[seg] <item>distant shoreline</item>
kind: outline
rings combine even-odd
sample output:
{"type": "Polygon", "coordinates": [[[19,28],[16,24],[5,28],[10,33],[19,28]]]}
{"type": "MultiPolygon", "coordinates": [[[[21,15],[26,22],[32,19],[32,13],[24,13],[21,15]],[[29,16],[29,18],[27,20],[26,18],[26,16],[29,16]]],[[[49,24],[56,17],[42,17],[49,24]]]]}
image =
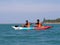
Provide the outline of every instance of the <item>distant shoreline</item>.
{"type": "MultiPolygon", "coordinates": [[[[60,22],[45,22],[42,24],[60,24],[60,22]]],[[[25,24],[23,23],[0,23],[1,24],[25,24]]],[[[34,24],[33,22],[32,24],[34,24]]]]}
{"type": "Polygon", "coordinates": [[[46,22],[43,24],[60,24],[60,22],[58,23],[48,23],[50,22],[46,23],[46,22]]]}

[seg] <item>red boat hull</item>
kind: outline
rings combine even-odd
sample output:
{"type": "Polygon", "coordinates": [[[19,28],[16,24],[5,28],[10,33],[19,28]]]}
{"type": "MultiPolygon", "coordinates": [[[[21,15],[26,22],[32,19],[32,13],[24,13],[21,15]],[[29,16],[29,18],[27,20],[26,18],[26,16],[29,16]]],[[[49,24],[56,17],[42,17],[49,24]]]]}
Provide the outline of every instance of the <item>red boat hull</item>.
{"type": "Polygon", "coordinates": [[[53,26],[46,26],[42,27],[35,27],[35,30],[45,30],[51,28],[53,26]]]}

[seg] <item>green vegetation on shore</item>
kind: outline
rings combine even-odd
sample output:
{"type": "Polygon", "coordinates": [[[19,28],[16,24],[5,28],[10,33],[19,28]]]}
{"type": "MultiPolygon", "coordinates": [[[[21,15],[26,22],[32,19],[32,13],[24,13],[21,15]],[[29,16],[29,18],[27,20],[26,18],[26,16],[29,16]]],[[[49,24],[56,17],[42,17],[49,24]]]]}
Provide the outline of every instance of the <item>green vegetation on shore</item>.
{"type": "Polygon", "coordinates": [[[51,19],[47,20],[46,21],[45,17],[43,22],[46,23],[60,23],[60,18],[58,18],[54,20],[49,20],[51,19]]]}

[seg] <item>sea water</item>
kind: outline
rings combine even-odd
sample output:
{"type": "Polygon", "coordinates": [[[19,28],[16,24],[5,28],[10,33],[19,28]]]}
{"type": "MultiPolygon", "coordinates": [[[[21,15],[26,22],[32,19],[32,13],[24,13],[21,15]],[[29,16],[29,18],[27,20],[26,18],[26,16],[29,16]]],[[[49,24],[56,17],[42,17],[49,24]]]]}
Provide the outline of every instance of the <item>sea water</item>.
{"type": "Polygon", "coordinates": [[[35,30],[15,30],[10,26],[16,25],[14,24],[0,24],[0,45],[60,45],[60,24],[43,24],[45,25],[54,26],[52,28],[45,30],[39,30],[41,31],[35,30]]]}

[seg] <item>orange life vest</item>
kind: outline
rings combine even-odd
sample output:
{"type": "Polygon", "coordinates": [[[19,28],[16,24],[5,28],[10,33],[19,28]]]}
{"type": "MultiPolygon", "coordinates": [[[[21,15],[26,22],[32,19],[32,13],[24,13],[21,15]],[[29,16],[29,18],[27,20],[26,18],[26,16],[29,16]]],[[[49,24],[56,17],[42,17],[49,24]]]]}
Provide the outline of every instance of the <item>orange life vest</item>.
{"type": "Polygon", "coordinates": [[[29,22],[26,26],[26,27],[30,27],[30,23],[29,22]]]}
{"type": "Polygon", "coordinates": [[[42,27],[42,23],[38,23],[40,24],[36,24],[37,27],[42,27]]]}

